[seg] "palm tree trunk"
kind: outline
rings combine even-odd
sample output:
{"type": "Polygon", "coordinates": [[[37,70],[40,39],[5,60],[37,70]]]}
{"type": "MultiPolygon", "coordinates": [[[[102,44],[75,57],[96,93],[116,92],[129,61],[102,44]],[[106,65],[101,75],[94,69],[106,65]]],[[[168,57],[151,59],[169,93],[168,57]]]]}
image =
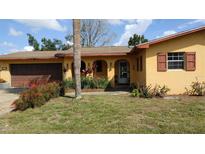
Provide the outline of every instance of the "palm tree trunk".
{"type": "Polygon", "coordinates": [[[74,39],[73,52],[74,70],[75,87],[75,95],[76,99],[82,98],[81,97],[81,82],[80,75],[81,59],[81,51],[80,34],[80,19],[73,19],[73,35],[74,39]]]}

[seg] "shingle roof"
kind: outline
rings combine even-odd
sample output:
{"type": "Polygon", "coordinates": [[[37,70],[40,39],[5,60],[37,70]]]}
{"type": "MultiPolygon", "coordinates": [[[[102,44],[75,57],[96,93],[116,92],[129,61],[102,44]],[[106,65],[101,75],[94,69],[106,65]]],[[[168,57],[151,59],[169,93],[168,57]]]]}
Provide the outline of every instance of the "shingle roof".
{"type": "MultiPolygon", "coordinates": [[[[0,60],[14,60],[33,59],[51,59],[61,57],[72,57],[73,53],[72,47],[71,49],[70,49],[66,51],[25,51],[13,53],[5,55],[0,55],[0,60]],[[57,55],[64,55],[62,56],[55,56],[57,55]]],[[[108,56],[121,55],[125,55],[130,52],[130,48],[123,46],[107,46],[105,47],[99,47],[85,48],[81,48],[81,56],[108,56]]]]}
{"type": "Polygon", "coordinates": [[[197,28],[193,29],[180,32],[179,32],[175,34],[169,35],[164,37],[160,37],[162,38],[152,40],[145,43],[140,44],[133,47],[130,52],[131,53],[144,51],[144,49],[148,48],[152,45],[160,43],[166,41],[179,37],[191,34],[197,32],[199,32],[205,30],[205,26],[204,26],[197,28]]]}
{"type": "Polygon", "coordinates": [[[159,43],[172,39],[183,36],[197,32],[204,30],[205,30],[205,26],[204,26],[197,28],[193,29],[180,32],[174,34],[159,38],[160,39],[155,39],[148,42],[137,45],[136,48],[149,48],[149,46],[155,44],[159,43]]]}

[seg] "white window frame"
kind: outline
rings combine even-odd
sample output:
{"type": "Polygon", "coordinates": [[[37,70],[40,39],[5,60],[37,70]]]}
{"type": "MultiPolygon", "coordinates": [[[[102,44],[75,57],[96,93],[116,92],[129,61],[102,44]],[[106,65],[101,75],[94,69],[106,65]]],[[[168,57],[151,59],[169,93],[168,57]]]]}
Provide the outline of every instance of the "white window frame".
{"type": "Polygon", "coordinates": [[[185,52],[181,51],[177,52],[168,52],[167,54],[167,70],[171,71],[174,70],[184,70],[185,60],[185,52]],[[168,56],[170,53],[174,53],[172,54],[177,53],[183,53],[183,60],[169,60],[169,56],[168,56]],[[176,68],[170,69],[169,66],[169,62],[183,62],[183,68],[176,68]]]}

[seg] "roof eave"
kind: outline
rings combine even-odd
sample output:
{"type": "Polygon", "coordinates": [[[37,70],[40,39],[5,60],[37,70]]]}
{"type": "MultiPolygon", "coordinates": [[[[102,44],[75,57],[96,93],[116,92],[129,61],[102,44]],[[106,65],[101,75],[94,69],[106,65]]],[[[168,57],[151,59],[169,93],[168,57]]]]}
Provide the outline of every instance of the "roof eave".
{"type": "Polygon", "coordinates": [[[64,59],[62,58],[50,57],[52,58],[4,58],[0,59],[0,61],[10,61],[13,60],[11,61],[17,60],[15,61],[28,60],[53,60],[64,59]]]}
{"type": "Polygon", "coordinates": [[[136,48],[140,49],[144,49],[149,48],[149,45],[151,44],[147,43],[145,44],[141,44],[136,46],[136,48]]]}
{"type": "MultiPolygon", "coordinates": [[[[128,54],[126,53],[118,53],[104,54],[97,54],[91,53],[93,54],[81,54],[82,57],[90,57],[103,56],[125,56],[128,54]]],[[[65,57],[73,57],[73,54],[66,54],[65,57]]]]}

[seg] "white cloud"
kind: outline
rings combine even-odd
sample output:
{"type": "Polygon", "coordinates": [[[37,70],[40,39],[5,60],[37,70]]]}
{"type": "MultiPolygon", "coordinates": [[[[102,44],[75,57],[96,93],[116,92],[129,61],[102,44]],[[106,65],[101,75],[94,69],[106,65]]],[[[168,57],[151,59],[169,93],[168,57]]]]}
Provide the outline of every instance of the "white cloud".
{"type": "Polygon", "coordinates": [[[2,51],[0,51],[0,55],[4,55],[18,52],[21,52],[22,50],[14,48],[12,48],[2,51]]]}
{"type": "Polygon", "coordinates": [[[152,22],[151,18],[150,20],[144,20],[141,19],[137,20],[130,20],[126,22],[130,22],[129,23],[125,25],[124,29],[124,33],[121,36],[119,41],[114,44],[115,46],[122,45],[127,45],[129,38],[134,34],[142,35],[152,23],[152,22]]]}
{"type": "Polygon", "coordinates": [[[24,49],[24,51],[33,51],[35,49],[31,46],[25,46],[24,49]]]}
{"type": "Polygon", "coordinates": [[[5,50],[7,51],[0,51],[0,55],[4,55],[18,52],[26,51],[30,52],[28,51],[33,51],[34,48],[31,46],[26,46],[22,49],[23,48],[19,49],[15,48],[10,47],[12,48],[5,50]]]}
{"type": "Polygon", "coordinates": [[[11,27],[9,30],[9,35],[14,36],[19,36],[23,34],[23,32],[19,31],[18,31],[15,29],[11,27]]]}
{"type": "Polygon", "coordinates": [[[136,23],[137,20],[135,19],[109,19],[107,20],[109,24],[113,25],[117,25],[128,24],[136,23]]]}
{"type": "Polygon", "coordinates": [[[60,24],[58,20],[54,19],[49,19],[45,20],[41,19],[21,19],[17,20],[14,20],[20,23],[24,24],[30,27],[34,30],[38,30],[43,28],[59,31],[64,32],[68,29],[66,27],[60,24]]]}
{"type": "Polygon", "coordinates": [[[170,34],[175,34],[177,32],[173,30],[167,30],[169,31],[165,31],[163,34],[163,36],[172,35],[170,34]]]}
{"type": "Polygon", "coordinates": [[[179,29],[182,29],[187,27],[191,25],[201,24],[205,24],[205,19],[198,19],[191,21],[178,26],[179,29]]]}
{"type": "Polygon", "coordinates": [[[170,35],[177,33],[175,30],[167,30],[166,32],[165,30],[161,36],[157,36],[156,38],[158,38],[170,35]]]}
{"type": "Polygon", "coordinates": [[[7,47],[14,47],[15,45],[14,44],[10,42],[5,41],[1,43],[0,42],[0,46],[7,47]]]}
{"type": "Polygon", "coordinates": [[[66,43],[71,46],[73,45],[73,42],[69,41],[66,42],[66,43]]]}
{"type": "Polygon", "coordinates": [[[123,24],[122,20],[120,19],[108,19],[107,22],[112,25],[119,25],[123,24]]]}

